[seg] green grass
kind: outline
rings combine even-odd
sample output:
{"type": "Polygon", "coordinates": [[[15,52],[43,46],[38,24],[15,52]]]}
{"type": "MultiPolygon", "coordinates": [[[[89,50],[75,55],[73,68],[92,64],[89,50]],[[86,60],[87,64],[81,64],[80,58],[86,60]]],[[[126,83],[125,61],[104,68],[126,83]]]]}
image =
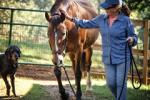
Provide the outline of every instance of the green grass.
{"type": "MultiPolygon", "coordinates": [[[[131,83],[132,82],[128,81],[127,96],[127,100],[150,100],[150,85],[142,85],[140,89],[137,90],[133,88],[131,83]]],[[[95,95],[96,99],[97,100],[115,100],[110,91],[106,85],[106,81],[104,80],[95,80],[93,81],[92,79],[93,85],[93,94],[95,95]]],[[[86,86],[84,85],[82,85],[82,90],[84,91],[86,86]]]]}
{"type": "MultiPolygon", "coordinates": [[[[138,89],[134,89],[131,83],[132,82],[128,82],[128,100],[150,100],[150,85],[145,86],[147,85],[142,85],[140,89],[136,90],[138,89]]],[[[134,85],[139,86],[137,84],[134,85]]]]}
{"type": "MultiPolygon", "coordinates": [[[[107,87],[105,81],[106,80],[97,80],[93,79],[93,86],[92,84],[93,88],[93,91],[92,96],[96,97],[95,98],[95,100],[115,100],[111,93],[107,87]]],[[[142,86],[139,90],[137,90],[133,89],[131,84],[132,83],[128,82],[128,87],[127,100],[150,100],[150,85],[147,86],[143,85],[142,86]]],[[[47,93],[44,89],[44,86],[36,84],[34,84],[32,88],[30,90],[21,100],[51,100],[47,93]]],[[[86,86],[85,84],[82,84],[82,91],[84,94],[86,86]]],[[[81,82],[84,83],[86,82],[81,82]]]]}
{"type": "MultiPolygon", "coordinates": [[[[53,92],[53,91],[57,92],[56,95],[57,97],[59,92],[59,91],[51,89],[55,86],[57,89],[58,87],[56,80],[55,82],[50,80],[34,80],[26,78],[16,78],[16,91],[17,95],[21,96],[20,99],[21,100],[53,100],[51,96],[48,91],[48,90],[53,92]]],[[[97,79],[92,79],[92,81],[93,91],[91,96],[95,98],[94,100],[114,100],[114,98],[111,93],[107,86],[106,87],[106,82],[105,80],[97,79]]],[[[150,100],[150,85],[142,85],[142,87],[138,90],[133,89],[132,85],[129,80],[128,83],[128,85],[127,100],[150,100]]],[[[0,81],[1,85],[0,87],[1,93],[0,91],[0,96],[5,96],[5,85],[2,79],[0,77],[0,81]]],[[[86,83],[84,78],[83,80],[82,78],[81,85],[82,83],[81,89],[82,87],[82,93],[85,94],[86,83]]],[[[68,84],[68,81],[64,82],[63,80],[63,84],[68,84]]],[[[74,85],[74,80],[71,81],[72,85],[74,85]]],[[[12,93],[11,94],[12,96],[12,93]]]]}
{"type": "Polygon", "coordinates": [[[29,92],[19,100],[51,100],[51,98],[48,94],[44,89],[44,86],[37,84],[33,84],[33,85],[29,92]]]}

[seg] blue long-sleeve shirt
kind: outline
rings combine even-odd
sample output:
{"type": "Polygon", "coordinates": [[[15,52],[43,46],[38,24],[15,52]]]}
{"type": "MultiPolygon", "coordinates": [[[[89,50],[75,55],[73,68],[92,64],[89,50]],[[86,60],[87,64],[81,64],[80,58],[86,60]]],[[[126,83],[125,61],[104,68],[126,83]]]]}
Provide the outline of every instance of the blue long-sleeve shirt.
{"type": "MultiPolygon", "coordinates": [[[[82,28],[99,28],[100,34],[101,32],[102,40],[102,59],[105,65],[106,64],[117,64],[125,62],[125,46],[127,42],[126,43],[127,36],[133,37],[134,40],[133,45],[134,47],[137,43],[137,38],[138,40],[136,33],[135,35],[134,27],[129,17],[126,16],[122,14],[118,15],[118,17],[113,23],[111,27],[109,27],[108,20],[108,16],[106,14],[102,14],[90,20],[83,20],[76,18],[74,18],[74,20],[75,24],[82,28]]],[[[131,59],[130,58],[130,53],[128,48],[127,50],[127,60],[131,59]]]]}

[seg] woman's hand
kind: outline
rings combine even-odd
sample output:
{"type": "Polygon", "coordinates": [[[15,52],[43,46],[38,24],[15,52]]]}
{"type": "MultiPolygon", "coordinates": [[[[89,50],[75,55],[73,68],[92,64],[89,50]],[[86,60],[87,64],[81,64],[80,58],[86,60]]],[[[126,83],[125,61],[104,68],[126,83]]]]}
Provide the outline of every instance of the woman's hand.
{"type": "Polygon", "coordinates": [[[129,44],[129,45],[133,45],[134,39],[133,37],[129,37],[128,36],[127,41],[129,44]]]}
{"type": "Polygon", "coordinates": [[[65,15],[66,19],[71,20],[69,21],[73,21],[73,18],[69,15],[68,14],[65,10],[61,9],[58,10],[65,15]]]}

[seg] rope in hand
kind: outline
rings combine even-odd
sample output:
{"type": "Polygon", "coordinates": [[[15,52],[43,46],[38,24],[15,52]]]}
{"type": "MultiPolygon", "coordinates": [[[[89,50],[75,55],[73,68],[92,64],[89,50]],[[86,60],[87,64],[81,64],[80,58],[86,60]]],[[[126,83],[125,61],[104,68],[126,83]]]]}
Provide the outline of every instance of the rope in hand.
{"type": "Polygon", "coordinates": [[[118,100],[120,100],[122,93],[123,92],[124,84],[125,83],[126,69],[127,69],[127,45],[129,47],[129,52],[130,52],[130,66],[131,66],[131,73],[132,73],[131,79],[132,79],[132,85],[134,89],[139,89],[141,87],[142,84],[142,81],[138,69],[137,69],[137,65],[136,65],[134,57],[133,57],[132,49],[128,42],[126,43],[126,46],[125,46],[125,72],[124,72],[124,79],[123,80],[122,88],[118,100]],[[134,71],[133,71],[133,67],[135,66],[136,72],[137,72],[138,78],[139,79],[139,86],[138,87],[135,87],[135,84],[134,84],[134,71]],[[133,65],[135,65],[133,66],[133,65]]]}

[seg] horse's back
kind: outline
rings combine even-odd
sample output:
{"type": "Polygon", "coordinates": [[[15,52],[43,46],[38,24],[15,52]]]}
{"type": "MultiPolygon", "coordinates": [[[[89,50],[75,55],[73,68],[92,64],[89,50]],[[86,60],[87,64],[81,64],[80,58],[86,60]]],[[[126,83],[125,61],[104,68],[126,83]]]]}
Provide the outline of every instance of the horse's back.
{"type": "MultiPolygon", "coordinates": [[[[81,3],[78,9],[80,9],[80,14],[79,18],[81,19],[85,19],[89,20],[97,16],[99,14],[97,14],[95,9],[91,4],[87,3],[81,1],[81,3]]],[[[85,31],[84,35],[85,33],[86,35],[86,39],[85,37],[86,40],[84,46],[84,48],[86,48],[94,44],[94,43],[97,39],[99,35],[99,31],[98,28],[91,28],[93,29],[89,28],[91,29],[84,29],[85,31]]]]}

